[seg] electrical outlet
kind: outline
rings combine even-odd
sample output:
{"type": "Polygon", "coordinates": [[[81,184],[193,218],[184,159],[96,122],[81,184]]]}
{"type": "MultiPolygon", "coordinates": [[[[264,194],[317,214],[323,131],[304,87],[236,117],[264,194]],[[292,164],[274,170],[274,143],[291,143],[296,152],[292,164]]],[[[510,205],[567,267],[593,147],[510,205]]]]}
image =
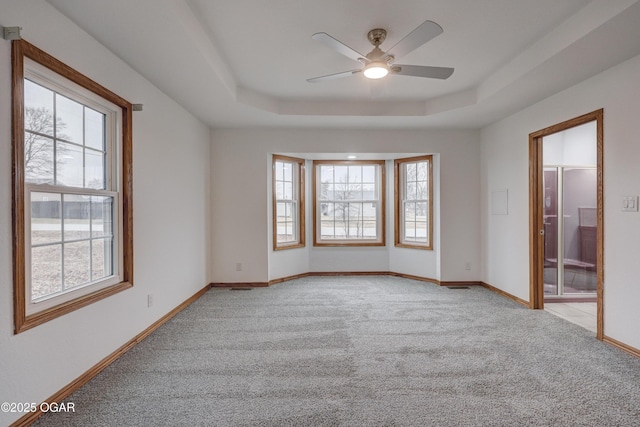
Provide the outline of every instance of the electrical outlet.
{"type": "Polygon", "coordinates": [[[148,307],[152,307],[153,305],[153,293],[152,295],[151,293],[147,295],[147,303],[148,307]]]}
{"type": "Polygon", "coordinates": [[[466,262],[465,265],[465,270],[469,270],[467,271],[471,270],[471,264],[470,262],[466,262]]]}
{"type": "Polygon", "coordinates": [[[242,271],[242,263],[236,263],[236,271],[242,271]]]}

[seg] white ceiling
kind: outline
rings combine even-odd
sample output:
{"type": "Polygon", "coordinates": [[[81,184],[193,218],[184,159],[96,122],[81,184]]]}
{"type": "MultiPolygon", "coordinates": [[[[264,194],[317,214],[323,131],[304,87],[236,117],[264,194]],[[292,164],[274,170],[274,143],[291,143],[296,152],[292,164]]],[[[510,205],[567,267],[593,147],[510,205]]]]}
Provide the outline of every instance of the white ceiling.
{"type": "Polygon", "coordinates": [[[51,4],[192,113],[212,127],[419,128],[479,128],[640,53],[640,0],[320,0],[48,0],[51,4]],[[455,72],[447,81],[394,75],[373,83],[360,75],[312,84],[306,78],[359,68],[359,64],[311,39],[312,33],[325,32],[364,54],[372,48],[365,35],[372,28],[384,28],[389,32],[382,49],[390,47],[428,18],[444,27],[444,33],[400,59],[398,63],[455,67],[455,72]]]}

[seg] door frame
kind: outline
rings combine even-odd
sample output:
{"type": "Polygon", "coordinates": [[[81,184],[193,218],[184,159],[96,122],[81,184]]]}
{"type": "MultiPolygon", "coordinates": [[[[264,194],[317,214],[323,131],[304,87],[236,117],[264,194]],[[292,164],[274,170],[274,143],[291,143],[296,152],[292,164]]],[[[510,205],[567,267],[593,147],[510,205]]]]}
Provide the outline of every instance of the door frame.
{"type": "Polygon", "coordinates": [[[603,340],[604,322],[603,301],[604,255],[603,161],[603,108],[529,134],[529,200],[530,234],[530,301],[529,305],[531,309],[544,309],[544,279],[543,275],[544,253],[544,233],[543,204],[543,171],[542,140],[546,136],[566,130],[589,122],[596,121],[597,144],[597,253],[596,261],[597,275],[597,335],[598,340],[603,340]]]}

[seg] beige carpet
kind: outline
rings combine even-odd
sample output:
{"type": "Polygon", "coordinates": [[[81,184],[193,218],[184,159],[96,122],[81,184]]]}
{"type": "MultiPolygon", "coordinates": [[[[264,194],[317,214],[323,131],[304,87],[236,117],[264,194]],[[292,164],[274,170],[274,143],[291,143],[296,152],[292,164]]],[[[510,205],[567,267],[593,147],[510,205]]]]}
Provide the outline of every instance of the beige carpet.
{"type": "Polygon", "coordinates": [[[422,282],[383,276],[354,276],[346,277],[311,277],[248,291],[212,289],[69,398],[77,410],[75,414],[46,414],[37,425],[47,426],[640,426],[640,360],[596,340],[592,333],[545,312],[530,310],[480,287],[453,290],[422,282]]]}

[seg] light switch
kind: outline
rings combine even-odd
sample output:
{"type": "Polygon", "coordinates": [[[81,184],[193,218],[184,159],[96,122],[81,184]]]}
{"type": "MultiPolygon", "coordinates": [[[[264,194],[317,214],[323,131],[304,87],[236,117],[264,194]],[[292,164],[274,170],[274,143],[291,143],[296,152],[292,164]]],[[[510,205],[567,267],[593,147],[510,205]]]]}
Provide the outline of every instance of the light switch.
{"type": "Polygon", "coordinates": [[[624,196],[622,200],[622,211],[625,212],[638,212],[638,196],[624,196]]]}

